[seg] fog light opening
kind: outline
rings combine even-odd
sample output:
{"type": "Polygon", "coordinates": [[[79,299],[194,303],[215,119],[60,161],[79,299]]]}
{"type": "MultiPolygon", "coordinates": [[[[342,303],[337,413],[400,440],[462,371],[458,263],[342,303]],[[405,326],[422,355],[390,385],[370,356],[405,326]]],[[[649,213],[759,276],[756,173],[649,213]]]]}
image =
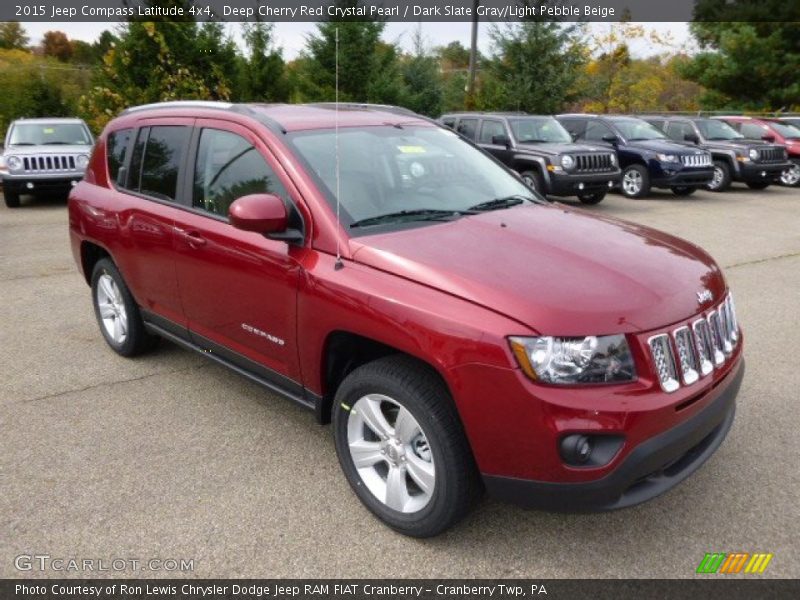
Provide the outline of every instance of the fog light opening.
{"type": "Polygon", "coordinates": [[[611,462],[621,449],[624,442],[623,436],[612,434],[589,434],[575,433],[564,436],[559,443],[559,454],[567,466],[591,468],[604,466],[611,462]]]}
{"type": "Polygon", "coordinates": [[[581,190],[585,189],[585,184],[583,183],[579,183],[578,185],[578,189],[581,190]]]}
{"type": "Polygon", "coordinates": [[[32,189],[34,188],[34,184],[30,182],[29,181],[26,185],[27,189],[32,189]]]}
{"type": "Polygon", "coordinates": [[[613,188],[614,184],[614,182],[613,181],[609,181],[608,184],[608,188],[611,189],[613,188]]]}
{"type": "Polygon", "coordinates": [[[582,465],[588,462],[592,452],[592,446],[591,441],[587,436],[578,434],[573,434],[562,439],[561,444],[561,453],[562,457],[568,464],[575,465],[582,465]]]}

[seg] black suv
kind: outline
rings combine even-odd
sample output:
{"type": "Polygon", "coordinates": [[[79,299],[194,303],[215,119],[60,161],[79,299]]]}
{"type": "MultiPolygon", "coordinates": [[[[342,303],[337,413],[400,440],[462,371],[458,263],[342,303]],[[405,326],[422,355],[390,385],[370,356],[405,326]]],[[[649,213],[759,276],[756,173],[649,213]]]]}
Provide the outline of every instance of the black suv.
{"type": "Polygon", "coordinates": [[[597,204],[604,198],[607,191],[619,183],[621,174],[616,153],[612,148],[575,144],[568,133],[553,117],[529,115],[525,113],[459,113],[443,115],[438,121],[451,128],[489,153],[518,173],[528,185],[543,195],[566,196],[577,196],[584,204],[597,204]]]}
{"type": "Polygon", "coordinates": [[[681,117],[647,116],[642,118],[666,133],[670,139],[682,142],[688,142],[711,152],[714,164],[714,175],[712,181],[707,186],[709,190],[719,192],[728,189],[733,181],[743,182],[753,189],[763,189],[778,179],[785,170],[791,167],[784,148],[780,145],[747,139],[727,123],[717,119],[698,117],[681,117]]]}
{"type": "Polygon", "coordinates": [[[616,149],[622,170],[621,192],[629,198],[640,198],[646,196],[652,187],[671,189],[677,196],[688,196],[698,188],[708,185],[713,180],[713,166],[711,154],[686,143],[678,143],[668,139],[664,134],[649,123],[638,118],[623,116],[579,114],[564,114],[556,117],[575,139],[600,144],[616,149]]]}

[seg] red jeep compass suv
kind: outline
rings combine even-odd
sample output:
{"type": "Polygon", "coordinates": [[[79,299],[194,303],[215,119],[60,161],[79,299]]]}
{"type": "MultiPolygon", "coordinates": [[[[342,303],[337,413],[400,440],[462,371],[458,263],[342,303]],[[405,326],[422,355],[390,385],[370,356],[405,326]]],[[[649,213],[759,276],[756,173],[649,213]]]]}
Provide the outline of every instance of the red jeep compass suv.
{"type": "Polygon", "coordinates": [[[407,535],[428,536],[445,530],[465,514],[484,488],[496,496],[531,506],[573,510],[621,508],[653,498],[689,476],[718,448],[731,426],[745,362],[733,302],[721,270],[707,253],[690,243],[652,229],[544,201],[501,163],[449,130],[403,109],[365,105],[240,105],[182,102],[131,108],[110,123],[98,140],[85,176],[69,197],[69,224],[73,254],[89,285],[100,331],[113,350],[126,357],[141,353],[162,337],[193,350],[314,411],[320,422],[332,421],[335,446],[342,469],[358,498],[383,521],[407,535]]]}

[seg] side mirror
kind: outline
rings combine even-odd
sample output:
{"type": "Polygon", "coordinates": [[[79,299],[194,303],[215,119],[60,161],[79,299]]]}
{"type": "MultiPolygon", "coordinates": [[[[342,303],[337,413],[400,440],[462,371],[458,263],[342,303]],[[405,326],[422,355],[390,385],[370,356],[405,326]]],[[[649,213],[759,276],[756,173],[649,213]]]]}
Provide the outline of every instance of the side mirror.
{"type": "Polygon", "coordinates": [[[504,147],[509,148],[511,144],[510,138],[504,134],[499,135],[494,135],[492,138],[492,144],[495,145],[506,146],[504,147]]]}
{"type": "Polygon", "coordinates": [[[690,133],[684,135],[684,140],[688,142],[690,142],[694,144],[699,144],[699,137],[694,134],[690,133]]]}
{"type": "Polygon", "coordinates": [[[617,145],[619,143],[619,139],[618,136],[614,135],[606,135],[601,138],[604,141],[613,145],[617,145]]]}
{"type": "Polygon", "coordinates": [[[769,143],[774,143],[776,139],[775,136],[771,135],[764,135],[763,137],[762,135],[762,140],[769,143]]]}
{"type": "Polygon", "coordinates": [[[283,200],[275,194],[253,194],[238,198],[229,206],[229,217],[231,225],[240,230],[265,234],[278,234],[286,232],[288,223],[288,214],[283,200]]]}

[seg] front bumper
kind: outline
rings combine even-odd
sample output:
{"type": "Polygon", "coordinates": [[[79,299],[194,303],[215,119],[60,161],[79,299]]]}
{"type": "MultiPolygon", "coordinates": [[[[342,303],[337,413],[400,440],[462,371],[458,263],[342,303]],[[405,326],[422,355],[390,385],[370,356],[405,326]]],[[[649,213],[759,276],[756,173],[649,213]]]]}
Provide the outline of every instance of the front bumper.
{"type": "Polygon", "coordinates": [[[621,172],[618,168],[617,170],[599,173],[583,174],[574,174],[549,172],[548,195],[563,196],[573,196],[596,193],[603,191],[609,191],[620,182],[621,172]]]}
{"type": "Polygon", "coordinates": [[[655,187],[667,188],[681,186],[704,186],[708,184],[712,181],[714,172],[713,167],[701,168],[682,168],[679,166],[674,170],[670,167],[663,167],[659,164],[652,177],[651,184],[655,187]]]}
{"type": "Polygon", "coordinates": [[[750,162],[739,162],[739,167],[738,172],[734,175],[734,180],[744,182],[771,182],[777,180],[784,171],[792,166],[791,162],[787,161],[780,163],[776,163],[762,164],[750,162]]]}
{"type": "Polygon", "coordinates": [[[67,192],[79,182],[83,177],[83,172],[75,172],[73,173],[61,173],[54,175],[14,175],[4,174],[2,178],[3,189],[22,194],[26,193],[33,194],[41,192],[67,192]]]}
{"type": "Polygon", "coordinates": [[[501,476],[483,475],[484,482],[489,493],[496,498],[529,507],[553,510],[611,510],[635,505],[653,498],[671,489],[695,472],[719,447],[730,429],[735,415],[735,402],[744,374],[744,361],[741,357],[725,378],[709,393],[715,396],[702,410],[685,421],[639,444],[627,456],[615,469],[600,479],[583,482],[562,483],[537,481],[501,476]]]}

